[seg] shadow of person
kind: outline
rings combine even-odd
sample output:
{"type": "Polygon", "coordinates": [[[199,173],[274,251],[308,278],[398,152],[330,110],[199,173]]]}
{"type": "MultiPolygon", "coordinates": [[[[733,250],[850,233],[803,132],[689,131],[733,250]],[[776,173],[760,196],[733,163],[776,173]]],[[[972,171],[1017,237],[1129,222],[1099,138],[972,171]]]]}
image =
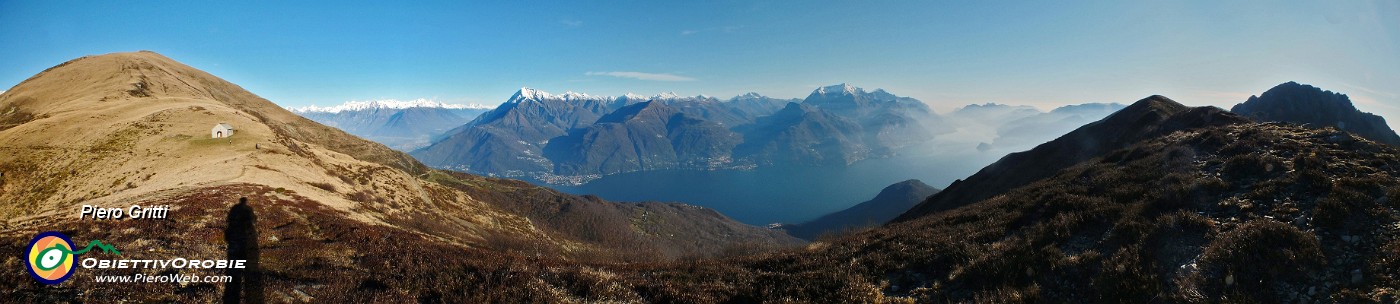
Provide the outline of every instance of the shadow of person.
{"type": "Polygon", "coordinates": [[[227,260],[246,260],[245,269],[231,268],[226,269],[227,275],[231,276],[232,280],[224,285],[223,303],[254,303],[263,303],[263,288],[258,263],[258,234],[256,228],[256,216],[246,197],[239,199],[239,203],[230,208],[227,220],[227,227],[224,232],[224,237],[227,244],[227,260]]]}

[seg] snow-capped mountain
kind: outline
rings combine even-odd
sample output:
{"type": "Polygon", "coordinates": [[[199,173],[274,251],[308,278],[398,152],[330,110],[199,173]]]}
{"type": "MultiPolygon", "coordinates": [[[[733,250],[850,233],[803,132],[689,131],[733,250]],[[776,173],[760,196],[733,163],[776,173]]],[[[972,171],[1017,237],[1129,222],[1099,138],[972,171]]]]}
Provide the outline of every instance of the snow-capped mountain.
{"type": "Polygon", "coordinates": [[[339,105],[324,107],[313,105],[301,107],[291,107],[287,109],[297,113],[318,112],[338,113],[344,111],[355,111],[379,108],[396,109],[402,109],[422,107],[429,108],[458,109],[471,109],[488,110],[493,107],[477,104],[453,104],[445,103],[430,99],[421,98],[404,101],[392,99],[357,101],[349,101],[339,105]]]}
{"type": "Polygon", "coordinates": [[[568,92],[558,95],[523,87],[506,102],[469,123],[445,133],[428,146],[410,153],[430,166],[498,176],[531,178],[550,183],[576,184],[602,175],[637,171],[677,169],[751,168],[759,165],[820,164],[847,164],[861,159],[893,155],[895,149],[921,142],[943,132],[939,117],[916,99],[896,96],[883,90],[868,91],[845,84],[818,88],[808,99],[777,99],[750,92],[724,101],[707,95],[685,96],[668,92],[647,97],[631,93],[615,97],[568,92]]]}
{"type": "Polygon", "coordinates": [[[388,99],[390,100],[351,101],[338,105],[325,107],[311,106],[288,108],[293,112],[312,120],[385,145],[398,150],[408,151],[429,144],[432,137],[464,124],[491,108],[476,104],[450,104],[428,99],[417,99],[405,101],[388,99]]]}
{"type": "Polygon", "coordinates": [[[682,96],[672,92],[665,92],[650,96],[641,95],[629,92],[619,96],[590,95],[590,94],[567,91],[561,94],[553,94],[540,90],[527,87],[522,87],[504,103],[519,103],[523,101],[562,101],[574,103],[597,102],[615,109],[623,106],[653,100],[671,101],[693,99],[717,99],[703,94],[695,96],[682,96]]]}

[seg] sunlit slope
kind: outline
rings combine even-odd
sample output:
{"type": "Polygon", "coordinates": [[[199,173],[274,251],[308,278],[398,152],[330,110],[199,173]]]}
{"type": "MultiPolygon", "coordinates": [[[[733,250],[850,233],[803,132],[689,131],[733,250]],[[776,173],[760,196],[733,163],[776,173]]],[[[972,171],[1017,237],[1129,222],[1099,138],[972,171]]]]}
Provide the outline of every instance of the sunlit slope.
{"type": "MultiPolygon", "coordinates": [[[[578,197],[507,181],[429,170],[403,153],[302,118],[235,85],[150,51],[83,57],[46,70],[0,95],[0,173],[0,217],[13,227],[41,228],[41,223],[76,220],[80,206],[122,207],[222,189],[274,189],[266,205],[294,199],[317,202],[341,213],[343,217],[368,224],[393,226],[453,244],[501,249],[526,244],[568,256],[625,255],[638,248],[707,248],[704,253],[714,253],[737,244],[790,244],[798,241],[779,232],[740,224],[724,216],[709,216],[709,209],[670,207],[652,210],[674,215],[667,221],[640,221],[650,214],[633,205],[593,200],[578,201],[583,208],[556,208],[555,203],[577,201],[578,197]],[[211,138],[211,127],[226,122],[237,130],[230,138],[211,138]],[[648,230],[692,226],[703,228],[661,235],[648,230]],[[549,219],[585,217],[587,226],[549,219]]],[[[690,254],[670,250],[663,257],[690,254]]]]}

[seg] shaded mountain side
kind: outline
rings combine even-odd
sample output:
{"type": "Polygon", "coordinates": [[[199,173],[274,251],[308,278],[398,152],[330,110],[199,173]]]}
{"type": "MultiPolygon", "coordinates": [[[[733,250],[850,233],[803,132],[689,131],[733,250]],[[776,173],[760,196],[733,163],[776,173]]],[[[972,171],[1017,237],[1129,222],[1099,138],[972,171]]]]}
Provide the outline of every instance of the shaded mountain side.
{"type": "Polygon", "coordinates": [[[626,283],[651,302],[727,302],[780,298],[800,302],[1081,302],[1085,299],[1112,303],[1133,302],[1393,302],[1400,287],[1400,227],[1400,206],[1394,198],[1400,196],[1400,149],[1364,141],[1333,129],[1314,130],[1279,124],[1236,124],[1194,129],[1152,139],[1076,165],[996,197],[960,208],[893,224],[788,252],[628,271],[626,283]]]}
{"type": "Polygon", "coordinates": [[[741,140],[738,135],[713,122],[692,117],[678,109],[659,101],[648,101],[627,106],[604,116],[596,123],[587,127],[573,130],[567,135],[553,139],[544,148],[544,155],[554,161],[554,173],[566,175],[599,174],[612,174],[628,172],[677,168],[707,168],[712,163],[730,161],[730,151],[741,140]]]}
{"type": "Polygon", "coordinates": [[[479,109],[446,109],[417,107],[404,109],[388,117],[383,124],[369,131],[369,136],[363,136],[368,139],[383,143],[397,150],[407,152],[429,145],[432,138],[464,124],[478,116],[486,110],[479,109]]]}
{"type": "Polygon", "coordinates": [[[832,114],[851,120],[862,127],[861,141],[877,156],[885,156],[892,155],[896,149],[926,141],[935,135],[953,132],[953,128],[947,125],[943,118],[935,113],[923,102],[907,97],[900,97],[880,89],[868,92],[861,88],[845,84],[816,88],[801,104],[827,111],[832,114]]]}
{"type": "Polygon", "coordinates": [[[659,101],[681,113],[685,114],[692,118],[705,121],[726,128],[751,123],[759,116],[750,113],[761,113],[765,110],[759,104],[747,103],[742,104],[723,102],[712,97],[682,97],[669,99],[655,99],[651,101],[659,101]]]}
{"type": "Polygon", "coordinates": [[[771,115],[784,107],[787,103],[794,102],[801,102],[801,99],[796,98],[788,99],[781,99],[764,96],[755,92],[750,92],[731,98],[728,102],[732,111],[741,116],[754,118],[771,115]]]}
{"type": "Polygon", "coordinates": [[[837,114],[857,119],[875,116],[880,113],[895,110],[905,110],[912,114],[928,115],[934,113],[926,105],[916,99],[896,96],[881,89],[869,92],[861,88],[852,86],[847,83],[817,88],[804,99],[802,103],[810,106],[822,108],[837,114]]]}
{"type": "Polygon", "coordinates": [[[543,156],[543,149],[549,140],[567,134],[569,130],[589,125],[611,110],[612,99],[572,93],[553,95],[529,88],[522,88],[502,105],[479,116],[471,122],[453,129],[434,139],[431,145],[411,152],[417,158],[436,167],[482,174],[493,174],[510,177],[524,177],[523,172],[548,172],[553,166],[552,161],[543,156]]]}
{"type": "Polygon", "coordinates": [[[1290,81],[1276,86],[1257,96],[1252,96],[1246,101],[1231,108],[1231,112],[1246,116],[1258,121],[1273,121],[1303,124],[1313,127],[1333,127],[1357,134],[1364,138],[1391,145],[1400,145],[1400,135],[1390,128],[1382,117],[1356,109],[1347,95],[1323,90],[1319,88],[1290,81]]]}
{"type": "MultiPolygon", "coordinates": [[[[615,203],[583,200],[557,192],[516,188],[529,186],[518,182],[507,188],[502,183],[427,169],[412,171],[360,159],[316,143],[320,140],[335,139],[342,150],[392,154],[388,148],[300,118],[277,121],[287,111],[244,91],[204,95],[189,92],[233,90],[237,87],[205,87],[196,85],[227,83],[199,72],[149,52],[89,56],[49,70],[0,95],[0,109],[17,109],[35,117],[0,132],[0,199],[0,229],[22,224],[69,222],[78,206],[123,207],[176,197],[195,197],[227,186],[252,187],[273,202],[286,202],[293,196],[328,207],[346,220],[396,228],[455,246],[502,249],[511,244],[532,244],[562,259],[635,259],[628,249],[658,247],[689,248],[684,256],[713,255],[732,247],[758,248],[801,242],[765,228],[743,225],[706,209],[682,205],[653,205],[639,211],[611,212],[626,207],[615,203]],[[606,235],[589,237],[567,233],[581,228],[542,220],[551,217],[591,218],[609,223],[606,235]],[[532,205],[512,205],[514,196],[491,191],[537,191],[532,199],[548,201],[578,201],[569,208],[561,209],[532,205]],[[210,138],[210,127],[220,123],[232,125],[238,131],[228,138],[210,138]],[[253,96],[243,101],[214,98],[253,96]],[[647,222],[646,218],[660,218],[665,222],[647,222]],[[665,230],[671,227],[685,227],[689,230],[665,230]],[[315,136],[300,134],[319,130],[315,136]]],[[[650,260],[677,258],[683,254],[660,251],[640,256],[650,260]]]]}
{"type": "Polygon", "coordinates": [[[591,124],[609,111],[608,99],[579,94],[575,95],[555,96],[528,88],[523,88],[500,106],[479,116],[467,125],[492,125],[511,130],[523,140],[530,141],[540,141],[564,134],[567,130],[591,124]]]}
{"type": "Polygon", "coordinates": [[[815,240],[825,235],[833,235],[845,232],[855,231],[884,224],[899,215],[905,212],[939,190],[916,179],[912,179],[890,185],[883,189],[872,199],[843,210],[831,213],[810,221],[798,224],[783,225],[782,229],[786,231],[791,235],[808,240],[815,240]]]}
{"type": "Polygon", "coordinates": [[[1214,107],[1187,107],[1165,97],[1155,95],[1136,102],[1099,121],[1085,125],[1063,136],[1024,152],[1012,153],[965,179],[956,181],[943,190],[898,217],[893,221],[907,221],[941,211],[955,208],[993,197],[1009,190],[1049,176],[1053,173],[1077,163],[1132,144],[1142,140],[1183,130],[1248,122],[1245,118],[1214,107]]]}
{"type": "Polygon", "coordinates": [[[552,162],[543,157],[543,145],[522,140],[514,134],[512,129],[496,126],[475,126],[456,133],[449,132],[447,137],[429,146],[410,152],[417,158],[438,168],[483,174],[491,174],[491,168],[502,168],[498,175],[520,177],[525,175],[511,173],[549,170],[553,166],[552,162]]]}
{"type": "Polygon", "coordinates": [[[755,124],[738,128],[744,139],[734,150],[735,157],[761,160],[766,164],[790,164],[815,165],[827,164],[845,165],[869,157],[871,150],[861,139],[862,130],[859,124],[821,109],[797,103],[789,103],[784,109],[770,116],[760,118],[755,124]]]}
{"type": "Polygon", "coordinates": [[[749,93],[724,101],[708,96],[681,97],[668,92],[648,98],[632,94],[616,97],[599,97],[575,93],[556,95],[525,88],[500,107],[436,139],[432,145],[411,153],[430,166],[493,176],[528,178],[551,184],[579,184],[610,174],[648,170],[749,168],[774,164],[843,165],[868,158],[893,156],[902,148],[928,141],[932,136],[952,131],[941,118],[920,101],[879,90],[869,92],[847,85],[818,88],[807,100],[782,100],[749,93]],[[825,111],[803,127],[793,129],[792,119],[773,116],[801,114],[805,109],[782,114],[787,104],[799,101],[808,108],[825,111]],[[637,110],[655,108],[682,114],[654,118],[644,123],[635,118],[637,110]],[[788,155],[785,151],[798,151],[801,155],[788,155]]]}
{"type": "MultiPolygon", "coordinates": [[[[928,117],[917,117],[889,111],[883,111],[860,122],[863,132],[862,139],[872,150],[874,157],[887,157],[895,155],[899,149],[927,141],[936,135],[931,127],[926,126],[928,117]]],[[[940,130],[938,134],[947,133],[940,130]]]]}

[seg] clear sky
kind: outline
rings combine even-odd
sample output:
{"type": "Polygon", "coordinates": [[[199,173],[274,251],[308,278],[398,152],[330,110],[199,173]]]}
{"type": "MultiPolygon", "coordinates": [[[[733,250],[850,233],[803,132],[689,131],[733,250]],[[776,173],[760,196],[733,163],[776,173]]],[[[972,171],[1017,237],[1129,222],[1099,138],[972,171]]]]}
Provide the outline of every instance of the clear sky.
{"type": "Polygon", "coordinates": [[[349,100],[435,98],[444,102],[498,104],[523,85],[557,93],[568,90],[606,95],[634,92],[648,95],[666,91],[727,97],[751,91],[777,97],[804,97],[818,85],[845,83],[921,99],[942,113],[964,104],[991,102],[1047,107],[1082,102],[1128,102],[1159,93],[1190,105],[1231,105],[1282,82],[1293,80],[1349,94],[1361,109],[1386,116],[1396,126],[1400,118],[1400,1],[1105,1],[1098,3],[979,1],[584,1],[572,2],[506,1],[490,3],[456,1],[427,4],[284,1],[100,1],[78,4],[67,1],[0,1],[0,88],[8,88],[43,69],[83,55],[150,49],[224,78],[284,106],[329,105],[349,100]]]}

